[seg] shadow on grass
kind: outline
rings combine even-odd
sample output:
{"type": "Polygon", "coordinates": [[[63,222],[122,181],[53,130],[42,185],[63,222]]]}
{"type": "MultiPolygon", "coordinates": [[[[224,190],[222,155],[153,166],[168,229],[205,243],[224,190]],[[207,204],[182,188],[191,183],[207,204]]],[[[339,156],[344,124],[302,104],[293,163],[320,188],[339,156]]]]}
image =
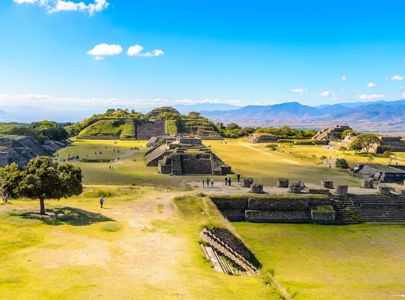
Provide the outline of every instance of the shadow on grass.
{"type": "Polygon", "coordinates": [[[14,214],[15,215],[20,216],[25,219],[34,219],[39,220],[49,225],[59,225],[68,224],[74,226],[83,226],[90,225],[94,223],[114,221],[113,219],[106,217],[101,214],[91,212],[76,208],[68,207],[61,207],[63,208],[58,208],[47,210],[47,215],[42,216],[38,213],[30,212],[25,212],[14,214]]]}

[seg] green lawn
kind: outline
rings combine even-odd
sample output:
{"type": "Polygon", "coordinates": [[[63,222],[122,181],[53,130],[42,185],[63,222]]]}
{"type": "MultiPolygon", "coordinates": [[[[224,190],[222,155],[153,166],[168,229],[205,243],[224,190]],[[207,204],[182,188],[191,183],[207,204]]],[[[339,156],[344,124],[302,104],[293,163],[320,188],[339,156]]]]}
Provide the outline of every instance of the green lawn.
{"type": "Polygon", "coordinates": [[[26,200],[14,200],[8,205],[0,205],[0,299],[203,299],[278,299],[277,293],[259,276],[230,276],[214,271],[206,260],[199,246],[199,232],[204,224],[217,224],[227,226],[208,200],[196,197],[185,197],[172,201],[177,194],[144,187],[88,187],[83,196],[57,201],[47,201],[47,210],[59,208],[68,215],[57,222],[43,221],[22,216],[23,212],[38,211],[38,201],[26,200]],[[98,207],[98,192],[108,193],[104,210],[98,207]]]}
{"type": "MultiPolygon", "coordinates": [[[[341,152],[329,150],[318,146],[281,146],[280,151],[271,151],[262,144],[254,144],[248,143],[243,140],[227,140],[225,145],[225,141],[204,141],[216,154],[233,168],[235,172],[247,177],[253,177],[258,182],[269,185],[275,185],[278,177],[286,177],[292,180],[301,180],[305,182],[319,184],[322,178],[331,178],[338,184],[348,184],[352,186],[359,186],[360,180],[350,175],[348,171],[324,168],[320,163],[320,156],[340,156],[341,152]]],[[[82,158],[97,159],[121,159],[110,163],[90,163],[72,162],[83,169],[85,184],[142,185],[158,185],[178,188],[182,182],[199,181],[205,176],[171,176],[158,174],[156,167],[145,167],[143,155],[146,150],[146,141],[76,140],[71,146],[60,150],[57,154],[59,158],[67,158],[67,154],[78,155],[82,158]],[[129,150],[132,147],[140,147],[140,151],[129,150]],[[114,167],[113,171],[109,171],[109,165],[114,167]],[[119,149],[120,153],[113,152],[113,149],[119,149]]],[[[366,161],[366,158],[350,154],[346,154],[351,160],[366,161]]],[[[374,160],[384,162],[383,159],[377,158],[374,160]]],[[[216,180],[222,181],[221,177],[216,180]]]]}
{"type": "MultiPolygon", "coordinates": [[[[147,168],[144,163],[145,141],[118,141],[76,140],[72,145],[57,152],[55,159],[67,158],[68,154],[90,159],[113,159],[112,163],[92,163],[72,162],[82,168],[86,187],[85,192],[79,197],[47,202],[47,208],[63,215],[61,219],[42,221],[23,214],[39,210],[37,201],[18,199],[0,207],[0,299],[278,299],[273,288],[267,284],[265,273],[274,271],[277,279],[298,299],[389,299],[405,294],[404,272],[405,226],[365,225],[345,226],[290,225],[239,223],[230,224],[222,218],[212,204],[203,196],[190,196],[192,191],[179,190],[181,182],[201,180],[202,176],[172,176],[157,174],[157,168],[147,168]],[[264,266],[264,272],[256,276],[233,277],[215,272],[205,260],[198,244],[200,229],[207,225],[218,225],[227,227],[246,241],[264,266]],[[102,194],[106,196],[106,209],[98,208],[98,197],[102,194]],[[140,151],[130,150],[139,146],[140,151]],[[108,169],[111,164],[115,170],[108,169]]],[[[263,145],[246,143],[243,139],[222,141],[205,141],[225,162],[231,165],[236,172],[267,184],[274,184],[278,176],[318,184],[322,178],[328,177],[338,183],[359,184],[359,180],[344,171],[324,168],[320,164],[320,156],[342,156],[341,152],[317,146],[283,146],[277,151],[271,151],[263,145]]],[[[350,162],[368,160],[363,157],[347,153],[346,157],[350,162]]],[[[380,157],[374,160],[384,162],[380,157]]]]}
{"type": "Polygon", "coordinates": [[[221,141],[205,141],[206,144],[211,146],[212,150],[221,157],[224,161],[232,166],[234,171],[239,173],[246,177],[253,177],[258,182],[268,185],[275,185],[277,178],[286,177],[292,180],[301,180],[307,183],[319,184],[322,178],[331,178],[338,184],[348,184],[352,186],[359,186],[360,180],[350,175],[348,171],[326,168],[320,165],[320,157],[325,153],[323,148],[316,146],[290,146],[282,145],[280,151],[271,151],[262,144],[254,144],[246,142],[242,140],[227,140],[226,143],[221,141]],[[300,152],[300,156],[293,153],[300,152]],[[318,158],[311,157],[318,154],[318,158]]]}
{"type": "Polygon", "coordinates": [[[265,268],[274,270],[276,278],[288,289],[291,294],[296,294],[296,299],[391,299],[400,298],[405,292],[405,258],[404,254],[405,244],[405,226],[383,225],[366,225],[336,226],[273,224],[232,223],[238,232],[252,248],[254,252],[265,268]]]}

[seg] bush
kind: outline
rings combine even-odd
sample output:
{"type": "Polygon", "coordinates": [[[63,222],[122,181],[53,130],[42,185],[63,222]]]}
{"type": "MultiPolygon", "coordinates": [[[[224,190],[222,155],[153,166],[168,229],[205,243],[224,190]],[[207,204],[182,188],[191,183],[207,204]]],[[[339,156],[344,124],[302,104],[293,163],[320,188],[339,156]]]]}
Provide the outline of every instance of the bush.
{"type": "Polygon", "coordinates": [[[294,143],[296,145],[316,145],[316,143],[312,140],[295,140],[294,143]]]}
{"type": "Polygon", "coordinates": [[[278,144],[272,144],[274,143],[266,145],[266,147],[270,149],[272,151],[273,151],[277,150],[278,146],[278,144]]]}

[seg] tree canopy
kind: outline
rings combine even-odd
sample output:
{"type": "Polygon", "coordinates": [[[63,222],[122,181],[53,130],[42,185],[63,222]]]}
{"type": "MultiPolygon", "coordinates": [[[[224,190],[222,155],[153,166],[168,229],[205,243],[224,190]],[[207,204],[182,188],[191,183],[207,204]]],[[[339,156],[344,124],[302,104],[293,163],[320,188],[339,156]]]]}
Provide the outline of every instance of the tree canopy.
{"type": "Polygon", "coordinates": [[[69,164],[60,164],[54,161],[51,157],[43,156],[39,156],[30,161],[26,167],[22,170],[18,170],[18,167],[14,164],[8,166],[4,168],[0,169],[0,180],[3,189],[9,193],[12,197],[28,197],[34,199],[39,199],[40,203],[40,214],[45,215],[45,199],[55,199],[66,198],[74,195],[78,195],[82,193],[82,174],[81,169],[69,164]]]}
{"type": "Polygon", "coordinates": [[[359,134],[355,139],[350,146],[350,150],[360,151],[364,151],[368,153],[373,146],[375,145],[379,145],[381,142],[378,136],[374,134],[359,134]]]}

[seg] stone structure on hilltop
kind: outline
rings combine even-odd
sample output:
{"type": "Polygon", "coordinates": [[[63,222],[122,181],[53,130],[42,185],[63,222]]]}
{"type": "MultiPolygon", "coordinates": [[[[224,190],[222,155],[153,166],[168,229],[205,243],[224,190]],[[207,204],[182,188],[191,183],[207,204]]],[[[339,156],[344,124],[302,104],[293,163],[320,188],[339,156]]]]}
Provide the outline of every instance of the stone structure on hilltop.
{"type": "Polygon", "coordinates": [[[337,125],[333,127],[326,128],[320,131],[312,138],[316,143],[323,144],[329,144],[329,142],[335,140],[342,139],[342,135],[344,131],[349,130],[351,130],[351,127],[343,125],[337,125]]]}
{"type": "Polygon", "coordinates": [[[386,151],[397,152],[405,152],[405,141],[399,136],[380,136],[381,143],[380,141],[380,143],[375,150],[375,153],[382,153],[386,151]]]}
{"type": "MultiPolygon", "coordinates": [[[[386,151],[395,152],[405,152],[405,141],[399,136],[379,136],[380,142],[372,144],[368,151],[371,153],[380,154],[386,151]]],[[[338,149],[342,147],[349,149],[359,134],[354,133],[350,133],[341,141],[331,141],[329,145],[338,149]]]]}
{"type": "Polygon", "coordinates": [[[278,137],[274,135],[270,134],[265,134],[256,133],[249,135],[250,136],[246,139],[250,142],[253,143],[267,143],[276,142],[278,141],[278,137]]]}
{"type": "Polygon", "coordinates": [[[376,181],[383,182],[403,182],[405,179],[405,172],[404,167],[398,166],[389,166],[374,164],[357,164],[353,169],[353,173],[361,175],[364,178],[372,179],[376,181]]]}
{"type": "Polygon", "coordinates": [[[208,148],[202,144],[201,138],[178,136],[175,141],[168,141],[151,149],[145,153],[145,159],[147,166],[157,166],[159,173],[176,175],[199,174],[226,175],[231,173],[231,167],[227,165],[214,153],[208,148]]]}
{"type": "Polygon", "coordinates": [[[50,155],[55,151],[62,147],[66,145],[61,142],[49,142],[44,145],[39,144],[36,140],[31,137],[25,136],[10,135],[0,134],[0,168],[10,164],[14,162],[18,164],[20,167],[24,167],[29,161],[37,156],[50,155]]]}

